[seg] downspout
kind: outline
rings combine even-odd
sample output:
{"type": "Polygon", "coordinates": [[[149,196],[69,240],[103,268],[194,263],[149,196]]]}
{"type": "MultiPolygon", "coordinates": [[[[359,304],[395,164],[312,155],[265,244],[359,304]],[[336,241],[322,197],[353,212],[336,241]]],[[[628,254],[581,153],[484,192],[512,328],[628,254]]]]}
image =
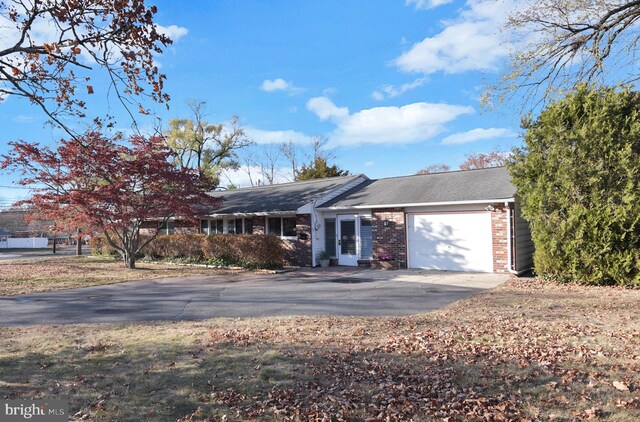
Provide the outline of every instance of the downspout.
{"type": "MultiPolygon", "coordinates": [[[[513,253],[514,249],[512,243],[512,230],[516,228],[512,226],[512,210],[510,206],[509,207],[509,202],[505,202],[505,206],[507,209],[507,231],[508,265],[508,271],[512,274],[519,276],[527,271],[526,270],[518,271],[513,268],[513,253]]],[[[515,218],[513,218],[513,226],[515,226],[515,218]]]]}

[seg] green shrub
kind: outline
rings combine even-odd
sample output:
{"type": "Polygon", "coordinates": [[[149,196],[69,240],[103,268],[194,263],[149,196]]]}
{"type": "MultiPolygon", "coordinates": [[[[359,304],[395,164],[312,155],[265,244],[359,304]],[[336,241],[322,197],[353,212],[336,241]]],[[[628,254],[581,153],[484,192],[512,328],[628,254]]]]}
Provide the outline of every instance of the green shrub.
{"type": "Polygon", "coordinates": [[[277,268],[282,267],[284,259],[284,248],[281,239],[275,236],[263,235],[226,235],[219,234],[206,236],[202,240],[202,252],[205,260],[222,262],[228,264],[252,268],[277,268]]]}
{"type": "Polygon", "coordinates": [[[525,148],[515,150],[509,168],[520,198],[524,217],[530,222],[535,249],[534,261],[536,271],[544,277],[566,282],[576,282],[588,284],[613,284],[640,287],[640,96],[634,92],[609,88],[593,90],[583,86],[562,100],[544,110],[536,120],[523,119],[525,148]]]}
{"type": "Polygon", "coordinates": [[[89,245],[90,249],[92,255],[97,256],[106,256],[119,257],[119,253],[107,242],[104,236],[92,236],[89,241],[89,245]]]}
{"type": "MultiPolygon", "coordinates": [[[[229,266],[239,266],[247,268],[282,268],[284,260],[284,249],[281,239],[275,236],[263,235],[229,235],[175,234],[173,235],[159,235],[142,249],[141,253],[145,260],[164,260],[183,263],[206,263],[210,265],[229,266]]],[[[118,256],[117,251],[110,247],[103,237],[98,236],[91,239],[90,244],[93,253],[97,255],[109,255],[118,256]]]]}
{"type": "Polygon", "coordinates": [[[173,235],[159,235],[142,249],[142,254],[148,257],[161,259],[180,258],[185,258],[194,261],[201,261],[203,257],[201,246],[201,238],[206,235],[194,234],[195,235],[180,234],[175,234],[173,235]]]}

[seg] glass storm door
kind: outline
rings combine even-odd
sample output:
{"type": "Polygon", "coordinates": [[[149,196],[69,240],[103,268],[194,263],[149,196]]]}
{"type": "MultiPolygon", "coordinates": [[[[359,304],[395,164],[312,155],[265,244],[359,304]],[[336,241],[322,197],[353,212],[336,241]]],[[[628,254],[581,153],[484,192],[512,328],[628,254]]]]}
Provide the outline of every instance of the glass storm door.
{"type": "Polygon", "coordinates": [[[340,265],[357,266],[358,254],[358,237],[357,216],[338,216],[339,225],[338,223],[339,232],[338,235],[339,263],[340,265]]]}

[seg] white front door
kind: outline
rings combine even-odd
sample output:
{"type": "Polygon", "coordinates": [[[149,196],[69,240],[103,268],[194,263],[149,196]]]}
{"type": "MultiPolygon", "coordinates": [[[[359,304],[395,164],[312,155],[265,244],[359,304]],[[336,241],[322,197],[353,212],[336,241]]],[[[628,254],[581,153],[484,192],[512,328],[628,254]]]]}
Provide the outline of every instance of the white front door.
{"type": "Polygon", "coordinates": [[[357,266],[357,262],[359,255],[359,231],[357,215],[339,215],[337,219],[338,221],[337,227],[338,231],[338,261],[339,265],[353,266],[357,266]]]}

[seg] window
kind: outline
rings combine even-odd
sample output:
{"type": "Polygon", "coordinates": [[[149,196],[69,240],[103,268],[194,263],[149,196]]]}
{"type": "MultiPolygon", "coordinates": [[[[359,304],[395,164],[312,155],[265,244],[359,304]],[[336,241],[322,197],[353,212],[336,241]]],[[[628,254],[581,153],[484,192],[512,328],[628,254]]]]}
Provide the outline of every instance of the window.
{"type": "Polygon", "coordinates": [[[373,256],[372,241],[372,233],[371,218],[361,218],[360,223],[360,247],[361,253],[360,255],[361,259],[369,259],[373,256]]]}
{"type": "Polygon", "coordinates": [[[209,220],[201,220],[200,223],[200,233],[203,234],[209,234],[209,220]]]}
{"type": "Polygon", "coordinates": [[[268,234],[272,234],[274,235],[281,236],[282,223],[282,219],[280,218],[268,218],[268,234]]]}
{"type": "Polygon", "coordinates": [[[241,218],[237,219],[232,219],[228,221],[228,233],[231,234],[242,234],[243,232],[243,220],[244,219],[241,218]]]}
{"type": "Polygon", "coordinates": [[[171,235],[175,233],[175,223],[172,221],[168,221],[164,223],[158,221],[158,230],[159,234],[164,235],[171,235]]]}
{"type": "Polygon", "coordinates": [[[253,234],[253,219],[251,218],[247,218],[245,219],[244,220],[244,232],[247,234],[253,234]]]}
{"type": "Polygon", "coordinates": [[[335,219],[324,219],[325,235],[325,250],[330,256],[335,257],[336,255],[336,224],[335,219]]]}
{"type": "Polygon", "coordinates": [[[277,217],[275,218],[268,218],[267,227],[268,225],[268,234],[276,235],[282,237],[294,237],[297,235],[296,226],[296,217],[277,217]]]}
{"type": "Polygon", "coordinates": [[[296,221],[295,217],[289,217],[287,218],[283,218],[282,221],[283,233],[282,235],[286,237],[294,237],[297,235],[296,226],[296,221]]]}
{"type": "Polygon", "coordinates": [[[223,220],[201,220],[200,229],[200,233],[205,234],[219,234],[223,233],[223,220]]]}
{"type": "Polygon", "coordinates": [[[244,233],[244,219],[240,218],[235,220],[236,230],[236,234],[240,234],[244,233]]]}

